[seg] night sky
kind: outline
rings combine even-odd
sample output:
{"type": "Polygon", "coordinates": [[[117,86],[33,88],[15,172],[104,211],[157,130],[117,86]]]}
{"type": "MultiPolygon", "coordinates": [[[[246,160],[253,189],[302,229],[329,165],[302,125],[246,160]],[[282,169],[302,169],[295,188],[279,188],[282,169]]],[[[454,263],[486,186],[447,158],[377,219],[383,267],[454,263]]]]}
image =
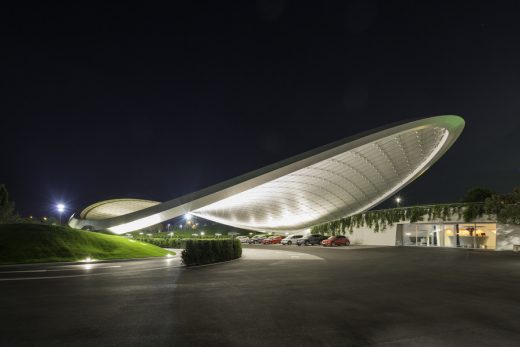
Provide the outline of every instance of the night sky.
{"type": "Polygon", "coordinates": [[[435,166],[401,192],[405,204],[458,201],[467,189],[481,185],[503,193],[520,184],[520,8],[517,1],[433,1],[312,1],[269,1],[170,2],[168,7],[120,6],[84,7],[73,1],[72,7],[4,7],[0,8],[1,64],[0,183],[5,183],[21,214],[49,215],[55,202],[66,201],[71,213],[102,199],[132,197],[165,201],[333,141],[392,122],[443,114],[458,114],[466,119],[466,128],[459,140],[435,166]]]}

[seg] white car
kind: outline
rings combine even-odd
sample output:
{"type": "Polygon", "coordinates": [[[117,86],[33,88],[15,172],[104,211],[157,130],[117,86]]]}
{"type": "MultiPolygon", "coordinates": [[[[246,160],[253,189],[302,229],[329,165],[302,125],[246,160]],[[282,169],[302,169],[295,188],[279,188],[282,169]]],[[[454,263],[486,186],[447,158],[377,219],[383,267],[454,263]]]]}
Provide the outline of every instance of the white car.
{"type": "Polygon", "coordinates": [[[249,237],[245,236],[237,236],[236,239],[237,239],[242,243],[248,243],[249,241],[249,237]]]}
{"type": "Polygon", "coordinates": [[[281,240],[281,244],[284,245],[289,245],[296,244],[296,240],[297,240],[303,237],[303,235],[298,235],[294,234],[296,235],[290,235],[285,238],[281,240]]]}

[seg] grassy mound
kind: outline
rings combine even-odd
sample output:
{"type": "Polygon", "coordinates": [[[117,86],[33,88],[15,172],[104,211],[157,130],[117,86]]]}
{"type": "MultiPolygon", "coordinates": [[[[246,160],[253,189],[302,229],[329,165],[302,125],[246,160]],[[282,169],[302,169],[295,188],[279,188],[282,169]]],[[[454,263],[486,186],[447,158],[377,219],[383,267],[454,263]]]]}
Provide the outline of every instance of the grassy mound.
{"type": "Polygon", "coordinates": [[[70,261],[77,261],[90,257],[97,260],[108,259],[155,257],[165,256],[171,252],[153,245],[119,236],[91,232],[64,227],[39,224],[0,224],[0,264],[70,261]]]}

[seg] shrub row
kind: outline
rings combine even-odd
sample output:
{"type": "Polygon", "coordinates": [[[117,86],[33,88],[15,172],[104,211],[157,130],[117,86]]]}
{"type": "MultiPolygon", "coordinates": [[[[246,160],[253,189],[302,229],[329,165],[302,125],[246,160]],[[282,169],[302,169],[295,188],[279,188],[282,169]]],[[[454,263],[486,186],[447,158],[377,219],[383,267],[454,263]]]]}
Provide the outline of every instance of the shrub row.
{"type": "Polygon", "coordinates": [[[188,266],[195,265],[201,265],[230,260],[240,258],[242,254],[242,250],[240,241],[235,239],[212,239],[206,240],[186,240],[185,248],[182,253],[182,257],[184,264],[188,266]]]}
{"type": "Polygon", "coordinates": [[[142,237],[140,238],[136,238],[137,240],[149,243],[159,247],[166,248],[184,248],[186,243],[187,239],[175,238],[156,238],[142,237]]]}

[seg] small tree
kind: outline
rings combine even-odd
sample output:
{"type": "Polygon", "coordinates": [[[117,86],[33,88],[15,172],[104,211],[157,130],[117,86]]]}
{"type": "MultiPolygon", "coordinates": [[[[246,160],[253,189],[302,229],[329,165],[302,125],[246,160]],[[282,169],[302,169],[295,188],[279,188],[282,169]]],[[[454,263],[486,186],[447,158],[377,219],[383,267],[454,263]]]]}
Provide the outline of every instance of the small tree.
{"type": "Polygon", "coordinates": [[[467,191],[465,195],[462,199],[461,202],[484,202],[487,198],[491,197],[494,193],[490,190],[486,188],[481,187],[477,187],[471,189],[467,191]]]}
{"type": "Polygon", "coordinates": [[[7,223],[12,221],[16,218],[14,211],[14,202],[9,201],[9,197],[8,192],[5,186],[5,184],[0,184],[0,223],[7,223]]]}
{"type": "Polygon", "coordinates": [[[486,199],[485,204],[485,209],[487,213],[492,214],[496,214],[498,222],[506,224],[520,224],[520,187],[514,187],[512,194],[506,194],[502,195],[498,194],[494,194],[490,197],[486,199]]]}

